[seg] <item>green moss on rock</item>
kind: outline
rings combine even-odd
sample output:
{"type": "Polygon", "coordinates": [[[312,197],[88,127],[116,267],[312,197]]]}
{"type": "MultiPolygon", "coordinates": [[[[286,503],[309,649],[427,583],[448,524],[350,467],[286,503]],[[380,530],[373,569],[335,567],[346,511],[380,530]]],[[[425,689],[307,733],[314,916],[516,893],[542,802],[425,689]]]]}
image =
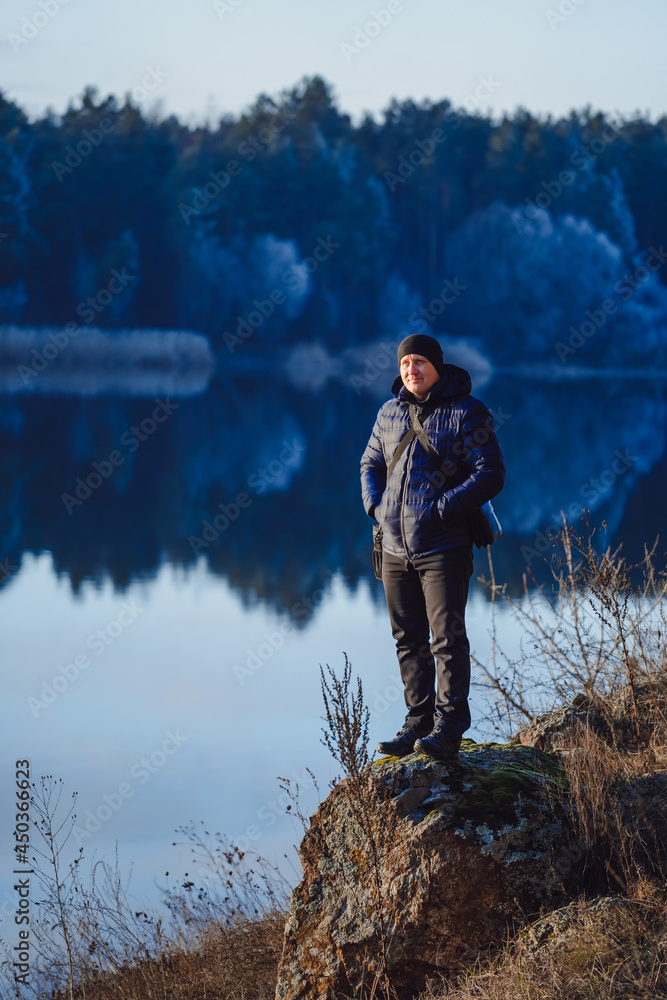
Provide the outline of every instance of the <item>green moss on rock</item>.
{"type": "Polygon", "coordinates": [[[522,745],[490,743],[479,744],[472,740],[463,739],[459,759],[453,762],[438,762],[417,753],[402,758],[383,757],[370,766],[384,770],[401,793],[401,768],[405,770],[411,784],[428,784],[431,790],[421,806],[414,810],[415,814],[442,818],[455,825],[470,823],[475,826],[486,825],[496,831],[509,824],[514,825],[524,817],[534,816],[547,807],[559,811],[558,795],[566,786],[565,770],[558,755],[522,745]]]}

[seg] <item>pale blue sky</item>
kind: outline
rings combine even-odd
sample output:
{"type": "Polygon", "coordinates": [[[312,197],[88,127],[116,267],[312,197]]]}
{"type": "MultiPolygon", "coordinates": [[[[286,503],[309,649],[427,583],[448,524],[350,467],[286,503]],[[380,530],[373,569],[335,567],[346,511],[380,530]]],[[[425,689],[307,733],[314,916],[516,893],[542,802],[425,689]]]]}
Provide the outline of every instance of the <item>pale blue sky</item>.
{"type": "Polygon", "coordinates": [[[150,69],[159,79],[145,95],[135,91],[145,109],[159,98],[163,109],[193,123],[247,107],[261,91],[274,95],[305,75],[321,74],[334,86],[340,106],[357,118],[365,110],[378,113],[393,98],[451,98],[457,106],[473,96],[482,79],[492,83],[492,93],[480,101],[480,109],[497,114],[521,105],[533,111],[559,114],[589,104],[612,113],[649,112],[654,118],[666,111],[667,100],[660,84],[667,31],[667,0],[493,0],[380,0],[376,3],[351,0],[218,0],[219,14],[213,0],[71,0],[2,0],[0,15],[0,89],[33,117],[49,106],[59,112],[89,84],[120,96],[142,83],[150,69]],[[374,20],[374,12],[394,10],[379,19],[387,22],[364,48],[345,53],[340,46],[354,44],[356,28],[374,20]],[[35,35],[23,45],[22,32],[35,35]]]}

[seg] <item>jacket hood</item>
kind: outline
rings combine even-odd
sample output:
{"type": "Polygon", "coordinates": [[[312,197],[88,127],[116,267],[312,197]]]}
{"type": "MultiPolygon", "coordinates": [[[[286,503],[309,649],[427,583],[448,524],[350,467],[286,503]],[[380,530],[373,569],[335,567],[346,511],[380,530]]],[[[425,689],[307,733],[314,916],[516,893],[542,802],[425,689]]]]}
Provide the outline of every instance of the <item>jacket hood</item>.
{"type": "MultiPolygon", "coordinates": [[[[441,378],[434,385],[425,400],[419,400],[423,402],[434,397],[453,397],[470,394],[472,387],[471,376],[464,368],[451,364],[445,364],[445,371],[441,378]]],[[[398,398],[412,401],[416,398],[410,391],[406,389],[399,374],[392,386],[392,393],[398,398]]]]}

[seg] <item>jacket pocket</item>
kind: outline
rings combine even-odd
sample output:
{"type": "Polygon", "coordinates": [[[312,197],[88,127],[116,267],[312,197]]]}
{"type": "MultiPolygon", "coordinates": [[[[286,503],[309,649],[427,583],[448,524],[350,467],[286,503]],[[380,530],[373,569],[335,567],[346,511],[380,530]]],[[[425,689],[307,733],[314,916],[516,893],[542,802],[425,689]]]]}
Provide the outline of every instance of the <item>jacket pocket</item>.
{"type": "Polygon", "coordinates": [[[386,489],[375,506],[373,513],[373,517],[378,523],[381,523],[382,511],[386,496],[386,489]]]}

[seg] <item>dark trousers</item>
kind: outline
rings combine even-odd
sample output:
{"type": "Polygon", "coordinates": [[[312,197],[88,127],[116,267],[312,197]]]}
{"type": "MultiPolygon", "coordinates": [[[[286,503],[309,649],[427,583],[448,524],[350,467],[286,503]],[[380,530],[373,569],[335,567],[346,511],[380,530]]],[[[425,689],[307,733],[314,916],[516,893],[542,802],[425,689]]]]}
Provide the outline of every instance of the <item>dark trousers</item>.
{"type": "Polygon", "coordinates": [[[470,648],[465,626],[465,610],[473,564],[472,545],[465,545],[412,560],[383,553],[383,582],[404,688],[408,726],[430,731],[431,723],[442,723],[448,735],[458,739],[471,725],[468,701],[470,678],[470,648]]]}

